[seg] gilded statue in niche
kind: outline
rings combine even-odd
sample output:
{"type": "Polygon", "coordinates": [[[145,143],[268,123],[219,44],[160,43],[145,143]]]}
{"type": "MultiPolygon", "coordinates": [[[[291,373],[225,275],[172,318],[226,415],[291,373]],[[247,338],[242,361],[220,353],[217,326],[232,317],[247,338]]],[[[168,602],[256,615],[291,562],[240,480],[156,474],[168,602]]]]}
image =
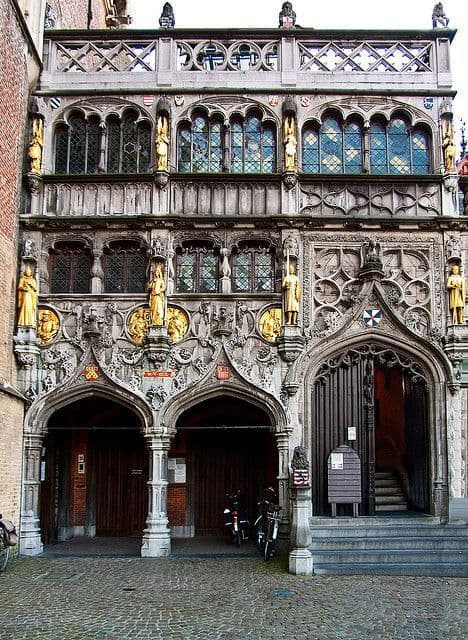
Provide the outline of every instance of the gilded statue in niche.
{"type": "Polygon", "coordinates": [[[290,115],[285,117],[283,131],[283,138],[285,153],[285,171],[296,172],[296,155],[297,149],[296,126],[295,121],[293,116],[290,115]]]}
{"type": "Polygon", "coordinates": [[[185,335],[187,333],[189,321],[186,313],[180,309],[173,307],[168,307],[167,312],[167,331],[170,338],[173,343],[179,342],[185,335]]]}
{"type": "Polygon", "coordinates": [[[276,308],[271,308],[265,311],[260,318],[259,325],[262,336],[267,340],[274,343],[280,335],[282,322],[282,312],[280,307],[274,307],[276,308]]]}
{"type": "Polygon", "coordinates": [[[156,148],[157,164],[157,171],[167,171],[168,167],[169,134],[169,127],[168,118],[164,115],[159,115],[157,123],[156,148]]]}
{"type": "Polygon", "coordinates": [[[43,145],[43,122],[42,118],[37,117],[33,119],[32,128],[32,135],[28,150],[28,154],[30,162],[30,171],[37,174],[41,174],[42,153],[43,145]]]}
{"type": "Polygon", "coordinates": [[[460,268],[458,264],[454,264],[451,268],[451,272],[447,280],[446,286],[449,293],[449,308],[452,314],[452,322],[454,325],[459,324],[464,324],[464,313],[466,290],[464,277],[460,273],[460,268]]]}
{"type": "Polygon", "coordinates": [[[293,264],[289,264],[286,275],[283,279],[282,286],[284,298],[285,324],[288,325],[297,325],[298,314],[302,291],[300,282],[298,277],[295,273],[295,269],[293,264]]]}
{"type": "Polygon", "coordinates": [[[54,311],[46,308],[42,309],[38,309],[38,321],[37,334],[42,344],[49,344],[54,339],[58,332],[60,327],[60,322],[58,317],[54,311]]]}
{"type": "Polygon", "coordinates": [[[27,264],[23,274],[20,278],[18,284],[18,326],[27,327],[37,327],[37,283],[35,278],[32,273],[31,266],[27,264]]]}
{"type": "Polygon", "coordinates": [[[442,144],[444,155],[444,165],[446,173],[452,173],[456,172],[456,149],[454,141],[453,128],[451,119],[444,118],[442,121],[442,144]]]}
{"type": "Polygon", "coordinates": [[[165,317],[165,291],[166,287],[163,272],[162,263],[157,263],[154,272],[154,274],[148,285],[149,297],[150,319],[150,324],[153,326],[163,326],[165,317]]]}
{"type": "Polygon", "coordinates": [[[148,332],[150,317],[150,312],[148,307],[140,307],[133,311],[129,318],[127,329],[129,335],[136,343],[140,344],[148,332]]]}

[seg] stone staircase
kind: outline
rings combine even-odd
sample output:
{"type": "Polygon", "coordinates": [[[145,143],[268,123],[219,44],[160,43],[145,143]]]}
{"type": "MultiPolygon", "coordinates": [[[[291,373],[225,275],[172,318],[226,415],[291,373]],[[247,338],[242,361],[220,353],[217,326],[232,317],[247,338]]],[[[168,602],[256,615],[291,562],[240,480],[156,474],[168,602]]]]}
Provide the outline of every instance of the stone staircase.
{"type": "Polygon", "coordinates": [[[375,508],[376,512],[389,511],[407,511],[408,508],[406,496],[401,486],[400,482],[396,473],[392,471],[381,471],[375,473],[375,508]]]}
{"type": "Polygon", "coordinates": [[[406,516],[388,516],[351,518],[347,517],[329,518],[311,517],[312,544],[310,548],[313,556],[314,570],[315,574],[327,574],[346,575],[359,574],[457,576],[468,577],[468,526],[456,524],[441,525],[439,519],[426,516],[412,515],[408,513],[406,516]]]}

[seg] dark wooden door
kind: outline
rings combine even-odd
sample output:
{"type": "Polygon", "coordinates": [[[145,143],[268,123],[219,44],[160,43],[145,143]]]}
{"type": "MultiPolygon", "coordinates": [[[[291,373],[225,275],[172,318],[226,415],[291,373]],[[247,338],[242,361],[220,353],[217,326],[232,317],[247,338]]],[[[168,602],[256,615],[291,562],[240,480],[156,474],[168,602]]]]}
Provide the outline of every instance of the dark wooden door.
{"type": "Polygon", "coordinates": [[[276,484],[275,475],[277,466],[273,436],[268,432],[242,430],[237,432],[234,429],[222,431],[213,430],[189,432],[189,447],[188,470],[196,535],[219,535],[223,533],[223,510],[226,505],[225,493],[240,489],[249,519],[254,519],[257,501],[266,485],[276,484]]]}
{"type": "Polygon", "coordinates": [[[416,511],[430,513],[429,499],[428,430],[428,399],[427,388],[424,382],[406,373],[405,378],[405,408],[406,430],[406,450],[408,481],[408,500],[409,508],[416,511]]]}
{"type": "Polygon", "coordinates": [[[108,431],[104,430],[93,436],[94,448],[95,472],[96,484],[96,534],[102,536],[136,536],[141,534],[144,527],[148,504],[148,457],[142,436],[137,431],[108,431]]]}

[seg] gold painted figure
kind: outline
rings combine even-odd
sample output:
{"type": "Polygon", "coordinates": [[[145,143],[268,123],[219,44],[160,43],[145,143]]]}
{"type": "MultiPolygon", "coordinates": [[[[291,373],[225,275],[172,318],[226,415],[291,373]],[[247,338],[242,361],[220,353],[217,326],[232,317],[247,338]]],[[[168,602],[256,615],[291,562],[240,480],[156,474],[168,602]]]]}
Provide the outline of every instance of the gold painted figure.
{"type": "Polygon", "coordinates": [[[30,161],[30,171],[37,174],[41,174],[42,153],[43,145],[43,122],[41,118],[34,118],[32,125],[32,137],[29,145],[28,154],[30,161]]]}
{"type": "Polygon", "coordinates": [[[293,172],[296,171],[296,152],[297,148],[296,127],[294,119],[292,116],[287,116],[284,121],[283,141],[285,146],[285,170],[293,172]]]}
{"type": "Polygon", "coordinates": [[[158,119],[157,126],[156,146],[157,164],[157,171],[167,171],[168,167],[169,132],[168,131],[168,118],[162,114],[158,119]]]}
{"type": "Polygon", "coordinates": [[[456,148],[454,142],[453,129],[451,120],[443,119],[442,122],[442,143],[444,154],[444,161],[445,171],[448,173],[452,173],[456,172],[456,148]]]}
{"type": "Polygon", "coordinates": [[[28,263],[25,268],[24,273],[19,279],[18,288],[18,326],[29,327],[37,327],[37,283],[32,273],[31,268],[28,263]]]}
{"type": "Polygon", "coordinates": [[[49,344],[54,339],[58,332],[60,327],[59,319],[53,311],[48,309],[38,309],[38,328],[37,332],[42,344],[49,344]]]}
{"type": "Polygon", "coordinates": [[[459,273],[460,269],[459,265],[454,264],[451,269],[451,272],[447,280],[446,286],[449,292],[449,308],[452,313],[452,322],[454,325],[459,324],[464,324],[464,311],[466,290],[465,289],[465,278],[459,273]]]}
{"type": "Polygon", "coordinates": [[[150,324],[153,326],[164,326],[165,308],[165,284],[161,262],[156,265],[154,276],[148,285],[149,295],[150,319],[150,324]]]}
{"type": "Polygon", "coordinates": [[[274,343],[281,333],[282,313],[281,308],[270,308],[262,315],[259,322],[261,333],[265,339],[274,343]]]}
{"type": "Polygon", "coordinates": [[[284,294],[284,300],[285,322],[286,325],[297,325],[297,321],[299,309],[299,305],[301,298],[301,285],[299,279],[294,271],[294,267],[291,263],[289,267],[289,271],[283,280],[282,287],[284,294]]]}
{"type": "Polygon", "coordinates": [[[131,337],[136,343],[140,344],[148,333],[149,323],[149,309],[146,307],[140,307],[131,314],[128,324],[128,332],[131,337]]]}
{"type": "Polygon", "coordinates": [[[167,328],[168,334],[173,343],[179,342],[185,335],[188,329],[188,317],[183,311],[174,307],[169,307],[167,311],[167,328]]]}

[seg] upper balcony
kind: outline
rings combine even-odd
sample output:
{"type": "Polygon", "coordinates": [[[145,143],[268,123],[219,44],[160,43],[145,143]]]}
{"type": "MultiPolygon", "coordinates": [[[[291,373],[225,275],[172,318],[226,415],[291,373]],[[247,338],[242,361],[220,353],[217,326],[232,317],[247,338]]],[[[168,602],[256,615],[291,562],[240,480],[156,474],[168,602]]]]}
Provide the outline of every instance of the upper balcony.
{"type": "Polygon", "coordinates": [[[84,93],[98,89],[100,93],[181,91],[188,92],[203,90],[281,91],[302,90],[333,93],[447,93],[451,86],[449,49],[455,30],[439,29],[423,31],[326,31],[309,29],[273,30],[218,30],[102,31],[48,31],[45,38],[44,67],[39,91],[49,93],[84,93]]]}

